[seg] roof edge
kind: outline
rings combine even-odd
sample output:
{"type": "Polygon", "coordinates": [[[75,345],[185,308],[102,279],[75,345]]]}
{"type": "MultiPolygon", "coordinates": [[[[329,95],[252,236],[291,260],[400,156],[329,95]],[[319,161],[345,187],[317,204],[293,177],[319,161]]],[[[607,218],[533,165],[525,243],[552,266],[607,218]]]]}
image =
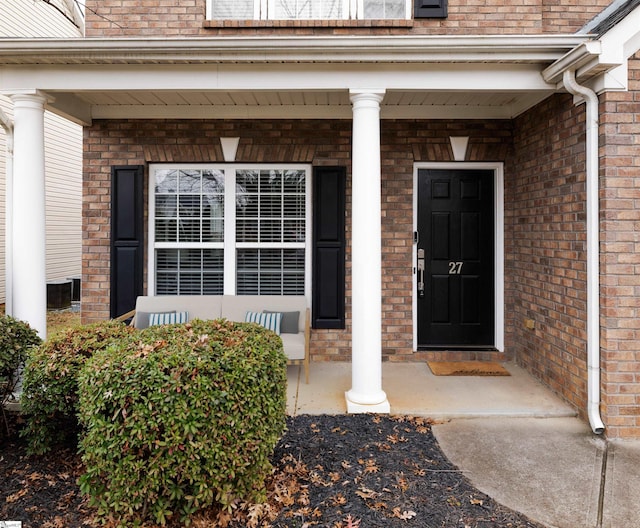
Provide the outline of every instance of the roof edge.
{"type": "Polygon", "coordinates": [[[0,39],[0,64],[133,63],[243,62],[300,61],[325,62],[359,60],[386,61],[471,61],[494,62],[514,60],[527,61],[553,61],[590,39],[589,35],[557,35],[508,36],[500,35],[441,36],[313,37],[296,36],[286,37],[210,37],[178,39],[154,38],[99,39],[91,38],[57,39],[0,39]]]}

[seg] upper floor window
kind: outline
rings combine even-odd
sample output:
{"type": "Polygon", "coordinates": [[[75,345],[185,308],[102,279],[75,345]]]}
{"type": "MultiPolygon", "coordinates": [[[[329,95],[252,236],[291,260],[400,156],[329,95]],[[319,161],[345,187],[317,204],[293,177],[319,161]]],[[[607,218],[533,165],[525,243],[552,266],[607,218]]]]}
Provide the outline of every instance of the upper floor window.
{"type": "Polygon", "coordinates": [[[253,19],[260,20],[310,20],[329,19],[333,20],[346,19],[410,19],[412,12],[412,0],[208,0],[209,19],[222,20],[236,19],[245,20],[253,19]]]}

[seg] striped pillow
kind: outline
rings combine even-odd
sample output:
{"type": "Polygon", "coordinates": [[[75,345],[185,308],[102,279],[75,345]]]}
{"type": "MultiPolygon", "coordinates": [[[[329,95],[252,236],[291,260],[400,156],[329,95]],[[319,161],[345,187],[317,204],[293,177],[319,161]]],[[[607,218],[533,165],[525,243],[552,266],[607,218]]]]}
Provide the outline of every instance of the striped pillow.
{"type": "Polygon", "coordinates": [[[149,326],[168,324],[182,323],[186,323],[188,320],[188,311],[181,311],[183,312],[165,313],[149,313],[149,326]]]}
{"type": "Polygon", "coordinates": [[[251,322],[256,323],[280,335],[281,332],[280,327],[281,327],[282,313],[278,312],[274,313],[267,313],[253,312],[247,311],[245,317],[245,322],[251,322]]]}

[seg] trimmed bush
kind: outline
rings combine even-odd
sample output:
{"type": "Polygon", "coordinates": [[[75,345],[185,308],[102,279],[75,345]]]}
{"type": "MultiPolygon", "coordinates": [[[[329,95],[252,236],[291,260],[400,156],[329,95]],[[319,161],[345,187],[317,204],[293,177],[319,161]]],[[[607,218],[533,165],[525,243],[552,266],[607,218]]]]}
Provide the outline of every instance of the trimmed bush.
{"type": "Polygon", "coordinates": [[[0,405],[4,403],[4,399],[14,390],[17,379],[17,374],[19,369],[24,363],[30,349],[40,344],[41,340],[36,331],[30,327],[28,323],[21,321],[10,316],[2,316],[0,319],[0,382],[2,385],[0,388],[0,405]]]}
{"type": "Polygon", "coordinates": [[[270,456],[285,427],[286,383],[286,362],[281,339],[275,334],[255,324],[197,320],[186,324],[151,327],[140,332],[138,342],[95,354],[85,365],[80,375],[80,418],[86,430],[80,443],[87,472],[80,479],[81,490],[88,494],[101,515],[114,517],[124,527],[150,520],[160,524],[176,518],[188,525],[191,513],[212,505],[228,507],[236,500],[262,501],[265,497],[264,480],[271,470],[270,456]]]}
{"type": "Polygon", "coordinates": [[[114,320],[75,327],[55,334],[38,348],[31,350],[25,368],[22,401],[22,409],[26,417],[26,425],[21,434],[28,440],[28,450],[30,454],[42,454],[50,450],[55,444],[69,440],[76,440],[79,429],[77,418],[78,406],[78,387],[77,378],[80,368],[88,358],[98,351],[106,349],[116,343],[128,340],[137,333],[134,329],[114,320]]]}

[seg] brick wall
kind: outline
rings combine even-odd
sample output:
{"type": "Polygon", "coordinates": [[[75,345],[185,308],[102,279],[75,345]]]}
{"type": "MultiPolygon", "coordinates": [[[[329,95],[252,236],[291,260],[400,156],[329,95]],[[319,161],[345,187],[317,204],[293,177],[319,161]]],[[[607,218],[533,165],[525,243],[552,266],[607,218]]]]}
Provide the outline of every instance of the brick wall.
{"type": "Polygon", "coordinates": [[[613,0],[542,0],[542,15],[543,21],[542,25],[543,33],[574,33],[612,3],[613,0]]]}
{"type": "Polygon", "coordinates": [[[506,2],[502,0],[449,0],[447,19],[434,19],[400,20],[385,22],[367,20],[359,21],[282,21],[276,22],[254,21],[229,21],[221,23],[206,20],[205,0],[182,0],[178,2],[123,0],[86,0],[86,36],[93,37],[167,36],[172,37],[233,35],[265,35],[273,33],[306,35],[389,34],[511,34],[573,33],[609,4],[611,0],[520,0],[516,2],[506,2]]]}
{"type": "Polygon", "coordinates": [[[586,222],[584,105],[575,108],[569,95],[556,95],[516,119],[514,126],[514,155],[508,165],[505,187],[505,200],[507,301],[513,308],[509,327],[516,357],[519,363],[581,411],[586,403],[586,222]]]}
{"type": "Polygon", "coordinates": [[[637,234],[640,218],[640,53],[629,64],[630,83],[628,92],[609,92],[601,96],[601,181],[601,260],[602,330],[601,341],[603,376],[603,412],[610,437],[640,437],[640,239],[637,234]]]}
{"type": "MultiPolygon", "coordinates": [[[[135,165],[153,162],[221,162],[220,136],[240,136],[237,161],[300,162],[318,165],[350,165],[351,141],[351,121],[225,121],[177,120],[121,121],[96,121],[92,127],[85,129],[83,203],[84,236],[83,245],[83,318],[86,322],[109,318],[110,208],[110,168],[114,165],[135,165]]],[[[511,143],[511,130],[509,121],[484,122],[410,121],[382,121],[382,151],[383,323],[383,354],[391,359],[436,357],[434,353],[412,354],[413,161],[452,161],[448,136],[470,135],[469,161],[498,161],[507,158],[511,143]]],[[[347,329],[314,331],[312,341],[314,360],[350,360],[350,322],[351,318],[350,277],[350,243],[347,249],[347,329]]],[[[472,353],[457,353],[448,357],[466,358],[475,357],[472,353]]],[[[349,235],[351,224],[348,210],[346,231],[349,235]]],[[[497,359],[498,354],[486,354],[482,357],[497,359]]],[[[350,202],[350,179],[348,179],[348,209],[350,202]]]]}

